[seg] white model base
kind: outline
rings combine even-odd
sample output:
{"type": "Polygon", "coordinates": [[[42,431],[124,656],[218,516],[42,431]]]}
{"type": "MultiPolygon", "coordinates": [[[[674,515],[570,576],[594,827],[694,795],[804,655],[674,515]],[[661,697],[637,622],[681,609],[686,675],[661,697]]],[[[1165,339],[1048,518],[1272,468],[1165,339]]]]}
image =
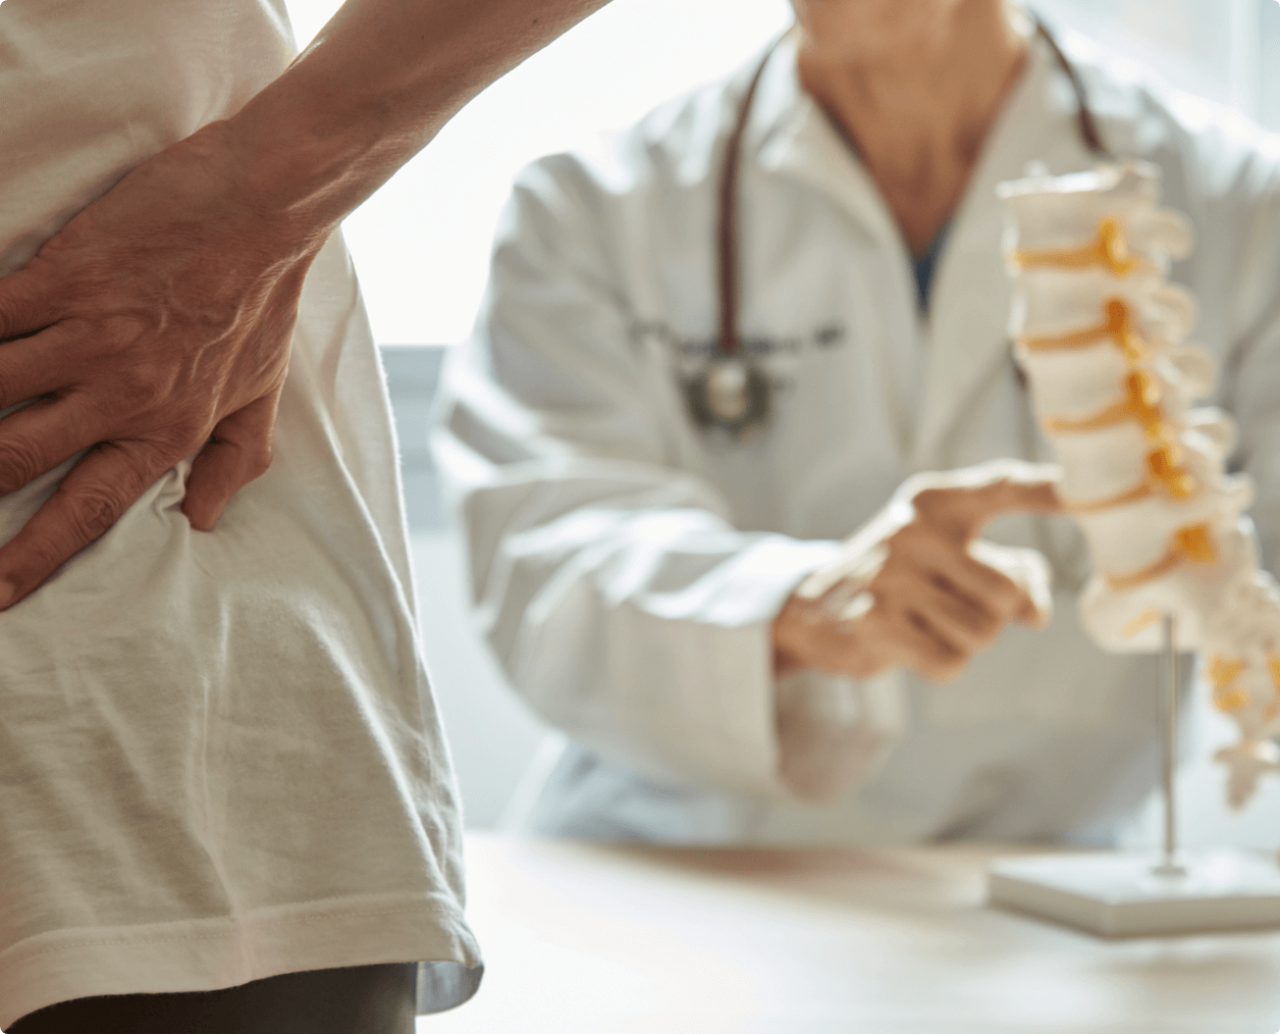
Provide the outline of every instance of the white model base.
{"type": "Polygon", "coordinates": [[[1280,867],[1273,856],[1230,850],[1188,852],[1178,858],[1181,874],[1158,873],[1161,857],[1152,853],[1118,853],[1058,854],[1007,858],[994,862],[989,873],[989,902],[996,906],[1030,914],[1108,937],[1163,935],[1280,927],[1280,867]]]}

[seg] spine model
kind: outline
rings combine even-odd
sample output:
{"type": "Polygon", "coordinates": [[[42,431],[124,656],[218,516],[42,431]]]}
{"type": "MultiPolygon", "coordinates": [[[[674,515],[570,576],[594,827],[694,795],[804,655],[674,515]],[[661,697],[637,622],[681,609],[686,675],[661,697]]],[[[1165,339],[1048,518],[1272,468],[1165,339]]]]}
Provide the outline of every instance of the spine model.
{"type": "Polygon", "coordinates": [[[1233,420],[1220,410],[1192,407],[1192,400],[1213,392],[1218,368],[1208,352],[1185,341],[1197,318],[1192,294],[1166,280],[1171,261],[1190,253],[1191,230],[1179,212],[1159,208],[1159,172],[1148,164],[1130,163],[1062,177],[1035,177],[1007,183],[999,188],[1011,217],[1006,246],[1016,294],[1011,326],[1017,359],[1028,379],[1035,413],[1064,471],[1061,495],[1088,542],[1094,573],[1079,603],[1084,625],[1102,649],[1120,652],[1158,651],[1162,616],[1174,618],[1178,648],[1200,651],[1216,707],[1236,721],[1241,739],[1216,755],[1228,768],[1228,799],[1235,808],[1249,800],[1263,771],[1280,771],[1280,752],[1272,739],[1280,734],[1280,592],[1273,577],[1259,569],[1254,529],[1246,513],[1254,492],[1248,477],[1224,472],[1237,435],[1233,420]]]}

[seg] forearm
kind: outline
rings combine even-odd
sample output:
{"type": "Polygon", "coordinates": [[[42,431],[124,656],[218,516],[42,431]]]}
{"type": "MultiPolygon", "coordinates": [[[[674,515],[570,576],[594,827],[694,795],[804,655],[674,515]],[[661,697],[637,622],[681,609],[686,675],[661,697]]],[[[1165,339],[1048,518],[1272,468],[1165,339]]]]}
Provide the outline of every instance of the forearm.
{"type": "MultiPolygon", "coordinates": [[[[707,511],[642,506],[628,513],[628,500],[614,498],[503,538],[495,555],[478,555],[476,565],[490,572],[478,609],[488,618],[486,630],[513,683],[544,718],[599,751],[653,776],[770,795],[785,793],[779,778],[768,622],[791,586],[832,551],[832,545],[736,531],[707,511]]],[[[472,542],[492,541],[482,518],[483,500],[476,499],[470,513],[479,526],[472,542]]]]}
{"type": "Polygon", "coordinates": [[[324,236],[435,136],[442,126],[481,90],[608,0],[349,0],[292,65],[225,124],[255,206],[274,220],[283,220],[291,236],[300,240],[324,236]]]}
{"type": "MultiPolygon", "coordinates": [[[[886,697],[896,682],[861,686],[808,671],[780,681],[774,677],[768,630],[771,618],[794,584],[837,553],[838,544],[736,531],[707,510],[642,507],[629,513],[626,499],[610,499],[535,528],[496,539],[487,533],[484,498],[473,497],[469,510],[477,533],[471,539],[476,566],[489,573],[479,605],[493,644],[515,686],[542,717],[594,751],[656,779],[774,798],[828,799],[871,770],[897,733],[897,712],[886,697]]],[[[507,500],[494,507],[501,515],[531,508],[507,500]]],[[[658,490],[653,495],[669,501],[673,492],[658,490]]],[[[580,483],[568,489],[575,497],[586,487],[580,483]]],[[[544,482],[540,495],[556,491],[544,482]]]]}
{"type": "Polygon", "coordinates": [[[459,506],[467,536],[477,617],[513,685],[545,719],[600,752],[656,777],[709,786],[731,786],[754,793],[780,793],[774,731],[773,681],[767,630],[773,615],[796,583],[838,551],[838,544],[739,531],[730,525],[709,485],[656,464],[548,456],[545,466],[533,457],[512,465],[494,462],[507,448],[485,456],[485,447],[496,442],[495,427],[462,399],[445,409],[446,425],[435,437],[437,462],[459,506]]]}

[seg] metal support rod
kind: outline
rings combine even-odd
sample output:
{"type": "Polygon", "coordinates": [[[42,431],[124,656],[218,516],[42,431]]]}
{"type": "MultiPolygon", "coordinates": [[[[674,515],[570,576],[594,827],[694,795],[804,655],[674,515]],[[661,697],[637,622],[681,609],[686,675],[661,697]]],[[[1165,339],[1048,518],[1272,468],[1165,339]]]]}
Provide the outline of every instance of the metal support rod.
{"type": "Polygon", "coordinates": [[[1158,725],[1164,825],[1163,861],[1156,869],[1157,874],[1170,876],[1183,875],[1185,871],[1177,861],[1178,844],[1176,782],[1178,755],[1180,684],[1179,661],[1176,640],[1176,621],[1172,614],[1165,614],[1162,619],[1161,677],[1157,693],[1157,721],[1158,725]]]}

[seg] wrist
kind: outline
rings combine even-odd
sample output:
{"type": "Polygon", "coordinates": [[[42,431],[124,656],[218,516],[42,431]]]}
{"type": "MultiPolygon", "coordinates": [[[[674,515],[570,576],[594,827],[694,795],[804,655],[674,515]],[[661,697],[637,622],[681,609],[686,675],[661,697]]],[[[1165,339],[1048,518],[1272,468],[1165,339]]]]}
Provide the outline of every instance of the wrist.
{"type": "Polygon", "coordinates": [[[232,157],[236,172],[227,180],[275,234],[303,251],[319,246],[373,188],[361,193],[355,188],[361,148],[368,146],[356,130],[328,134],[282,97],[279,101],[261,94],[234,117],[204,129],[216,133],[219,145],[232,157]]]}
{"type": "Polygon", "coordinates": [[[803,659],[809,651],[806,649],[814,616],[810,613],[813,602],[793,593],[785,602],[770,626],[770,640],[774,661],[774,675],[780,676],[807,666],[803,659]]]}
{"type": "Polygon", "coordinates": [[[775,674],[781,675],[800,668],[831,675],[859,679],[871,677],[887,666],[882,652],[862,624],[867,608],[860,605],[858,614],[845,607],[845,613],[834,613],[826,599],[810,597],[798,590],[785,603],[771,626],[771,641],[775,662],[775,674]]]}
{"type": "Polygon", "coordinates": [[[497,78],[606,0],[474,0],[461,4],[448,0],[348,0],[305,51],[282,74],[248,102],[227,124],[243,159],[252,191],[273,214],[303,232],[322,238],[425,145],[460,108],[497,78]]]}

